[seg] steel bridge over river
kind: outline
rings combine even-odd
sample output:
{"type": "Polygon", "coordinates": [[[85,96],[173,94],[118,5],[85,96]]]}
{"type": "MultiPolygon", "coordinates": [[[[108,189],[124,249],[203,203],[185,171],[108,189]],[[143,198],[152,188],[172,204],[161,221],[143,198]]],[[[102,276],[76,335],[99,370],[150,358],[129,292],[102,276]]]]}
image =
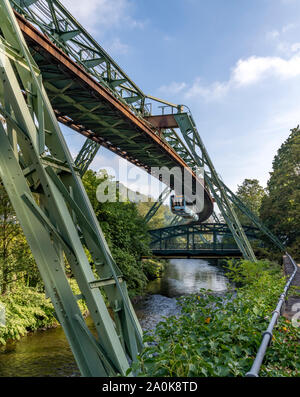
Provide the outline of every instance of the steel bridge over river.
{"type": "MultiPolygon", "coordinates": [[[[170,230],[152,231],[154,252],[158,249],[174,250],[166,242],[169,238],[188,236],[184,250],[199,248],[203,251],[210,244],[214,253],[226,249],[220,235],[231,236],[234,254],[255,261],[255,255],[249,239],[254,229],[243,228],[235,212],[236,207],[250,218],[255,230],[265,234],[283,251],[284,246],[221,180],[206,149],[190,111],[183,105],[178,106],[145,94],[126,74],[58,0],[0,0],[0,176],[14,208],[44,281],[47,295],[51,298],[58,319],[64,330],[79,368],[83,376],[107,376],[126,375],[130,362],[135,359],[143,347],[142,332],[128,296],[126,284],[111,254],[83,186],[81,178],[102,146],[150,173],[153,167],[178,167],[186,172],[192,180],[191,186],[185,186],[184,194],[188,199],[199,189],[203,193],[204,205],[198,208],[199,221],[197,225],[180,226],[180,219],[175,219],[170,230]],[[71,156],[59,126],[59,122],[85,136],[86,141],[75,161],[71,156]],[[85,300],[98,334],[97,339],[88,329],[77,304],[80,299],[85,300]],[[70,266],[81,292],[77,297],[73,294],[64,270],[65,258],[70,266]],[[168,106],[163,114],[152,114],[150,105],[157,101],[168,106]],[[219,225],[213,206],[218,207],[225,223],[219,225]],[[92,271],[85,249],[90,253],[97,272],[97,277],[92,271]],[[200,166],[205,171],[202,178],[196,173],[200,166]],[[101,293],[106,293],[108,308],[101,293]],[[214,224],[204,223],[213,217],[214,224]]],[[[147,215],[147,220],[151,219],[163,201],[163,194],[147,215]]],[[[172,177],[167,184],[167,194],[177,186],[172,177]]]]}

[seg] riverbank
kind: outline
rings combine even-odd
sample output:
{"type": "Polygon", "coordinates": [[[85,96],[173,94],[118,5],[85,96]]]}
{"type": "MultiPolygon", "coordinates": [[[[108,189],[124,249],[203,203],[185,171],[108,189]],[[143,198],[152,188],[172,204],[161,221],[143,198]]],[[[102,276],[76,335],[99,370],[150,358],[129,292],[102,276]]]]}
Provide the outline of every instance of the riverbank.
{"type": "MultiPolygon", "coordinates": [[[[3,295],[0,295],[0,307],[5,308],[5,326],[0,326],[0,347],[5,346],[7,342],[18,340],[31,332],[46,330],[60,326],[55,317],[55,311],[50,299],[45,298],[45,293],[40,292],[36,289],[22,285],[15,285],[14,289],[3,295]]],[[[160,277],[163,271],[166,262],[149,259],[143,262],[142,270],[148,283],[160,277]]],[[[145,298],[146,294],[146,289],[147,283],[143,288],[129,291],[132,301],[138,301],[145,298]]],[[[84,317],[88,317],[88,310],[85,302],[79,299],[78,303],[81,311],[84,317]]],[[[74,294],[79,295],[80,291],[75,280],[71,278],[69,281],[74,294]]]]}
{"type": "MultiPolygon", "coordinates": [[[[149,292],[133,301],[134,308],[141,325],[144,330],[154,329],[156,325],[167,317],[180,314],[177,300],[183,289],[185,294],[192,293],[200,286],[214,287],[218,290],[226,288],[228,282],[221,267],[213,265],[209,262],[201,260],[178,260],[169,262],[161,278],[150,282],[149,288],[153,291],[153,284],[155,284],[155,294],[149,292]],[[177,297],[169,297],[175,293],[177,297]]],[[[0,355],[0,376],[41,376],[80,376],[75,361],[61,326],[43,331],[30,332],[18,341],[8,342],[0,355]]],[[[86,321],[91,332],[95,333],[95,328],[89,316],[86,321]]]]}
{"type": "MultiPolygon", "coordinates": [[[[266,329],[278,300],[286,282],[283,276],[281,267],[267,261],[261,261],[254,263],[247,261],[242,261],[239,265],[232,261],[229,265],[229,276],[235,283],[243,285],[235,291],[235,295],[227,294],[225,299],[203,291],[199,294],[184,297],[178,300],[183,314],[171,317],[160,323],[153,334],[148,334],[145,340],[149,344],[141,356],[140,361],[134,370],[139,371],[142,376],[169,377],[187,377],[192,376],[203,377],[244,376],[251,367],[261,342],[262,334],[266,329]]],[[[293,327],[292,323],[281,316],[274,332],[273,342],[267,352],[261,371],[261,376],[299,376],[300,332],[299,328],[293,327]]]]}

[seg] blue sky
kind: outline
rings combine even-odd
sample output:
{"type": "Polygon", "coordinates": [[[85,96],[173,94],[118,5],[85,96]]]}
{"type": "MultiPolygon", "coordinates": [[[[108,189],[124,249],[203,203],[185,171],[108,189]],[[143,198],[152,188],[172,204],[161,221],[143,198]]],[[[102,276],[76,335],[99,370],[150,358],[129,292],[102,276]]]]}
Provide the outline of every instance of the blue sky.
{"type": "MultiPolygon", "coordinates": [[[[289,130],[300,122],[300,31],[300,1],[296,0],[91,0],[62,0],[62,2],[93,35],[145,93],[160,97],[175,103],[188,105],[192,111],[202,137],[219,173],[226,184],[235,190],[246,178],[256,178],[265,187],[272,167],[272,161],[280,145],[289,136],[289,130]]],[[[94,170],[116,165],[118,159],[105,149],[101,149],[93,164],[94,170]]],[[[73,155],[78,151],[83,140],[73,132],[63,129],[73,155]]],[[[145,188],[147,182],[144,178],[140,183],[145,188]]]]}

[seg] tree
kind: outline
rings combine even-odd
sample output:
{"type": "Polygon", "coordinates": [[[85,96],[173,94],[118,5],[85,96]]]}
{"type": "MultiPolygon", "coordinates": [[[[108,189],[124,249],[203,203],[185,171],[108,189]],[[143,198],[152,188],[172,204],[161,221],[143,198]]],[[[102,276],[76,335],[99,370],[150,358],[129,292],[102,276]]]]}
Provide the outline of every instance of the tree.
{"type": "Polygon", "coordinates": [[[300,258],[299,246],[300,244],[300,131],[299,126],[291,130],[291,134],[278,151],[273,162],[273,170],[270,174],[270,178],[268,182],[267,190],[267,194],[262,201],[260,213],[262,219],[265,223],[281,240],[285,242],[287,246],[291,248],[295,257],[300,258]]]}
{"type": "MultiPolygon", "coordinates": [[[[265,197],[266,193],[263,187],[259,183],[258,179],[245,179],[242,185],[238,187],[236,195],[240,198],[243,203],[258,217],[263,198],[265,197]]],[[[242,224],[247,225],[252,224],[249,218],[245,215],[237,208],[237,214],[242,224]]]]}

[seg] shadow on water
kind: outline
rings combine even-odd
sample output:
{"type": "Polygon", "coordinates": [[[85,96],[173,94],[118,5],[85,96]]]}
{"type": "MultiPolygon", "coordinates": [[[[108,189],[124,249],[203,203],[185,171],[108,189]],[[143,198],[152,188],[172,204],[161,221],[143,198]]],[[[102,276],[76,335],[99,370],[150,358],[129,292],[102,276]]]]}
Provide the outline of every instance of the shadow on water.
{"type": "MultiPolygon", "coordinates": [[[[144,330],[153,329],[164,317],[179,314],[176,298],[183,295],[197,293],[202,288],[209,289],[217,293],[223,293],[227,290],[229,283],[220,267],[211,265],[207,261],[201,260],[180,259],[171,261],[166,267],[163,277],[148,284],[148,296],[135,305],[135,310],[144,330]]],[[[63,377],[80,376],[80,374],[61,326],[47,331],[41,331],[29,334],[20,340],[9,344],[0,351],[0,377],[63,377]]],[[[87,324],[92,328],[92,321],[87,318],[87,324]]]]}

